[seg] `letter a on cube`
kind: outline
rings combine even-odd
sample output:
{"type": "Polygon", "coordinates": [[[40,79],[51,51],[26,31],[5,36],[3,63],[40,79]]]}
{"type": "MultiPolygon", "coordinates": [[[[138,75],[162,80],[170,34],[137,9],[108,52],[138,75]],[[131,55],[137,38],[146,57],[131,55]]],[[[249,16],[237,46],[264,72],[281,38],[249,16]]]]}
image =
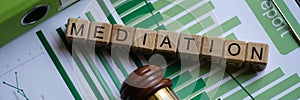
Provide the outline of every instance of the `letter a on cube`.
{"type": "Polygon", "coordinates": [[[179,37],[179,33],[166,31],[162,30],[159,30],[157,35],[156,44],[155,52],[160,54],[165,57],[170,58],[176,58],[177,56],[176,54],[177,50],[177,46],[179,37]]]}

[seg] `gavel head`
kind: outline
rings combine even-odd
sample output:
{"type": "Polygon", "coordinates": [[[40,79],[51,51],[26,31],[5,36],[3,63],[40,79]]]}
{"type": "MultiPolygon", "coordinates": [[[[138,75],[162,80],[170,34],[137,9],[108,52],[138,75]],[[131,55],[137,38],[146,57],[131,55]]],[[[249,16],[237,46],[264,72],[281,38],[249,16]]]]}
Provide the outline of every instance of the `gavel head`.
{"type": "Polygon", "coordinates": [[[162,77],[164,76],[163,73],[162,68],[155,65],[147,65],[137,69],[128,75],[128,76],[123,83],[121,88],[120,90],[121,98],[124,100],[143,100],[147,99],[152,100],[160,100],[164,99],[173,100],[171,99],[176,100],[178,99],[174,92],[171,89],[172,85],[172,81],[170,79],[166,79],[162,77]]]}

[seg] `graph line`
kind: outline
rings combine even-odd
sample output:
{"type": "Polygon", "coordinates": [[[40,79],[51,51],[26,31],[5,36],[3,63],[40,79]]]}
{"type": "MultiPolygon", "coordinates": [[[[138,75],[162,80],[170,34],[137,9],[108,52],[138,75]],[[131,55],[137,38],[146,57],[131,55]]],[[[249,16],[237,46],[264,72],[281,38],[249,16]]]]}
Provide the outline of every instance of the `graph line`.
{"type": "Polygon", "coordinates": [[[19,88],[18,81],[18,77],[17,72],[15,72],[16,84],[16,86],[10,84],[6,82],[3,82],[3,84],[15,89],[16,89],[17,92],[27,100],[29,100],[29,99],[26,95],[23,89],[19,88]]]}

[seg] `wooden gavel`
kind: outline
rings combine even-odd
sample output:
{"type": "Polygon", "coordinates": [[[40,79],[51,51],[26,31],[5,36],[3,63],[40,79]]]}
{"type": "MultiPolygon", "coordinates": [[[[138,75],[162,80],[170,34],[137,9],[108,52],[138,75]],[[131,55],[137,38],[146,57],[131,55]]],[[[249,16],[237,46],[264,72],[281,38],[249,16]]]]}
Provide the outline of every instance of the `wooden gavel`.
{"type": "Polygon", "coordinates": [[[163,77],[164,75],[162,71],[162,68],[155,65],[147,65],[137,69],[128,75],[128,76],[123,83],[121,88],[120,90],[121,98],[124,100],[146,100],[144,99],[153,100],[178,100],[178,98],[171,88],[172,86],[172,80],[164,78],[163,77]]]}

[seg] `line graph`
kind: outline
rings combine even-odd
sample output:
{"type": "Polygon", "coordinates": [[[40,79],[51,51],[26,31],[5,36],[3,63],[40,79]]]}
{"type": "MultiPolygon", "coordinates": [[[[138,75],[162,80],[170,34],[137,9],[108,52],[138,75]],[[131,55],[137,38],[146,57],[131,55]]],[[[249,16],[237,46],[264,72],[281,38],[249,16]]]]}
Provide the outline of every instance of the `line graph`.
{"type": "Polygon", "coordinates": [[[26,95],[24,90],[23,89],[19,87],[18,76],[17,72],[15,72],[15,74],[16,86],[8,83],[6,82],[2,82],[3,84],[8,86],[16,90],[17,92],[18,93],[22,96],[27,100],[29,100],[29,99],[26,95]]]}
{"type": "MultiPolygon", "coordinates": [[[[45,52],[42,52],[32,57],[31,58],[24,61],[19,64],[13,66],[11,65],[5,65],[6,68],[9,68],[7,69],[3,69],[0,71],[4,71],[0,73],[0,78],[6,74],[22,66],[27,63],[28,63],[37,58],[45,54],[45,52]]],[[[17,60],[20,61],[20,58],[17,60]]],[[[28,53],[31,55],[33,54],[28,53]]]]}

